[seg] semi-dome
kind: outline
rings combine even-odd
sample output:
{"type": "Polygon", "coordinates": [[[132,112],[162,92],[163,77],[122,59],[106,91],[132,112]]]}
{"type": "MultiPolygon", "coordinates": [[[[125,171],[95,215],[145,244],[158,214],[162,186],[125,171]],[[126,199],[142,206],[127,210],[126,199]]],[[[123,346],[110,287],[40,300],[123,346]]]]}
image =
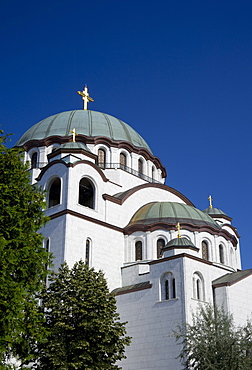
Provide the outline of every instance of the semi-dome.
{"type": "Polygon", "coordinates": [[[58,136],[65,137],[71,135],[70,131],[75,127],[77,135],[83,135],[89,137],[106,137],[116,141],[126,141],[134,145],[134,146],[147,149],[151,153],[152,153],[150,148],[144,139],[129,125],[119,119],[107,114],[95,111],[87,110],[75,110],[71,111],[63,112],[46,118],[34,125],[23,134],[16,144],[16,146],[21,146],[31,140],[42,140],[52,136],[58,136]]]}
{"type": "Polygon", "coordinates": [[[176,224],[177,222],[191,224],[191,225],[206,226],[214,227],[219,229],[220,227],[209,215],[203,212],[192,206],[186,204],[174,202],[151,202],[141,207],[134,215],[131,219],[128,226],[139,225],[151,225],[155,223],[161,223],[176,224]]]}

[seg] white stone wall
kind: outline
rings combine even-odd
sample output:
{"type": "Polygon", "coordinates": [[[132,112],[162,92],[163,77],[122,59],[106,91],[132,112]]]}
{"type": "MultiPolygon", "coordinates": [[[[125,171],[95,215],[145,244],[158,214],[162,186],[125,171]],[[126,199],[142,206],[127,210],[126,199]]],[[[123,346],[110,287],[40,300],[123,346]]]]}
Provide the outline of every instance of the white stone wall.
{"type": "Polygon", "coordinates": [[[252,295],[250,294],[251,290],[252,282],[252,276],[249,276],[229,286],[224,286],[216,288],[215,289],[216,302],[219,306],[223,306],[226,311],[232,313],[234,318],[235,324],[239,326],[240,325],[245,325],[247,320],[252,320],[252,295]]]}

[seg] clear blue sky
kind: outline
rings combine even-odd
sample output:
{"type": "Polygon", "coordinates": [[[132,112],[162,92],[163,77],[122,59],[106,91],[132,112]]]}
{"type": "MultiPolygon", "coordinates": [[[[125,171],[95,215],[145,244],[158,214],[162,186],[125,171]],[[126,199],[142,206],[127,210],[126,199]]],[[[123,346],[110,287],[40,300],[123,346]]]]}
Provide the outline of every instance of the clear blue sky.
{"type": "Polygon", "coordinates": [[[252,184],[251,162],[252,108],[252,0],[162,0],[158,1],[140,0],[109,0],[77,1],[59,0],[30,1],[2,0],[0,6],[0,48],[1,52],[0,71],[1,124],[6,133],[13,132],[13,144],[33,124],[50,115],[67,110],[82,109],[82,102],[76,92],[88,83],[90,94],[96,101],[88,108],[111,114],[130,124],[146,139],[154,154],[160,158],[168,171],[167,185],[172,186],[184,194],[200,209],[208,208],[208,195],[212,194],[214,207],[220,208],[230,216],[241,237],[243,268],[252,268],[252,246],[250,234],[251,228],[252,204],[251,194],[252,184]]]}

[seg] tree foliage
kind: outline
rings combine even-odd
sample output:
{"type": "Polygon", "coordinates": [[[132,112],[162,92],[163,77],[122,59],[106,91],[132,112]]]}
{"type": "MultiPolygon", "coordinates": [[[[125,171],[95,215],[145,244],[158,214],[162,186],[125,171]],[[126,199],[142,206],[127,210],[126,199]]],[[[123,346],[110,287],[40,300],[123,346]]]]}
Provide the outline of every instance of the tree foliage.
{"type": "Polygon", "coordinates": [[[232,315],[227,314],[222,308],[214,308],[210,305],[206,306],[201,306],[196,314],[193,313],[192,324],[186,324],[179,327],[175,334],[177,340],[182,340],[183,347],[180,356],[182,362],[186,369],[203,370],[247,370],[252,368],[252,326],[250,321],[243,327],[235,327],[232,315]]]}
{"type": "Polygon", "coordinates": [[[116,305],[115,298],[109,292],[106,281],[102,272],[96,272],[81,261],[76,263],[71,270],[65,262],[58,271],[50,276],[50,285],[46,290],[42,296],[43,304],[43,309],[46,320],[46,328],[49,334],[45,341],[39,348],[39,355],[37,368],[41,370],[46,369],[54,370],[59,369],[75,370],[80,369],[108,369],[119,368],[115,364],[116,361],[124,358],[125,345],[129,345],[130,339],[126,336],[125,323],[120,323],[118,314],[116,312],[116,305]]]}
{"type": "Polygon", "coordinates": [[[49,261],[49,255],[42,246],[43,236],[37,232],[43,226],[47,220],[42,211],[44,204],[44,194],[39,188],[30,184],[30,178],[26,166],[22,163],[20,150],[15,148],[9,149],[5,145],[7,137],[2,135],[0,139],[0,288],[0,366],[5,366],[6,360],[11,355],[26,357],[31,349],[30,338],[38,339],[41,334],[40,325],[41,319],[35,295],[41,289],[47,273],[46,265],[49,261]]]}

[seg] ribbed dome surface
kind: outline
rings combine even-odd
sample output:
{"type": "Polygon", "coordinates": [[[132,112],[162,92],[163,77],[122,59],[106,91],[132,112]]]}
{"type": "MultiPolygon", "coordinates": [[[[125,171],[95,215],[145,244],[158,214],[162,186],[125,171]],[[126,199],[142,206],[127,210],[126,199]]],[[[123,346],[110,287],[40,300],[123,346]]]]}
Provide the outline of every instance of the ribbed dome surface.
{"type": "Polygon", "coordinates": [[[147,149],[151,154],[151,150],[146,142],[134,129],[124,122],[110,115],[99,112],[87,110],[76,110],[74,111],[69,111],[60,113],[46,118],[34,125],[28,130],[23,135],[16,144],[16,146],[21,146],[31,140],[40,140],[52,136],[61,136],[63,137],[71,135],[70,131],[75,128],[77,134],[84,135],[90,137],[95,137],[99,136],[106,137],[116,141],[125,141],[129,142],[135,146],[147,149]]]}
{"type": "Polygon", "coordinates": [[[150,225],[159,222],[163,222],[171,224],[176,224],[177,222],[184,223],[188,223],[194,225],[206,226],[210,226],[220,229],[219,225],[207,214],[201,211],[196,208],[182,203],[170,202],[152,202],[147,204],[142,207],[135,213],[130,222],[128,226],[139,224],[144,225],[150,225]]]}
{"type": "Polygon", "coordinates": [[[164,249],[172,247],[194,247],[195,249],[195,246],[191,241],[184,237],[180,237],[182,238],[175,238],[169,241],[163,248],[164,249]]]}
{"type": "Polygon", "coordinates": [[[209,207],[208,208],[203,210],[202,212],[206,213],[210,215],[223,215],[227,216],[226,213],[225,213],[220,209],[212,207],[213,208],[209,207]]]}

